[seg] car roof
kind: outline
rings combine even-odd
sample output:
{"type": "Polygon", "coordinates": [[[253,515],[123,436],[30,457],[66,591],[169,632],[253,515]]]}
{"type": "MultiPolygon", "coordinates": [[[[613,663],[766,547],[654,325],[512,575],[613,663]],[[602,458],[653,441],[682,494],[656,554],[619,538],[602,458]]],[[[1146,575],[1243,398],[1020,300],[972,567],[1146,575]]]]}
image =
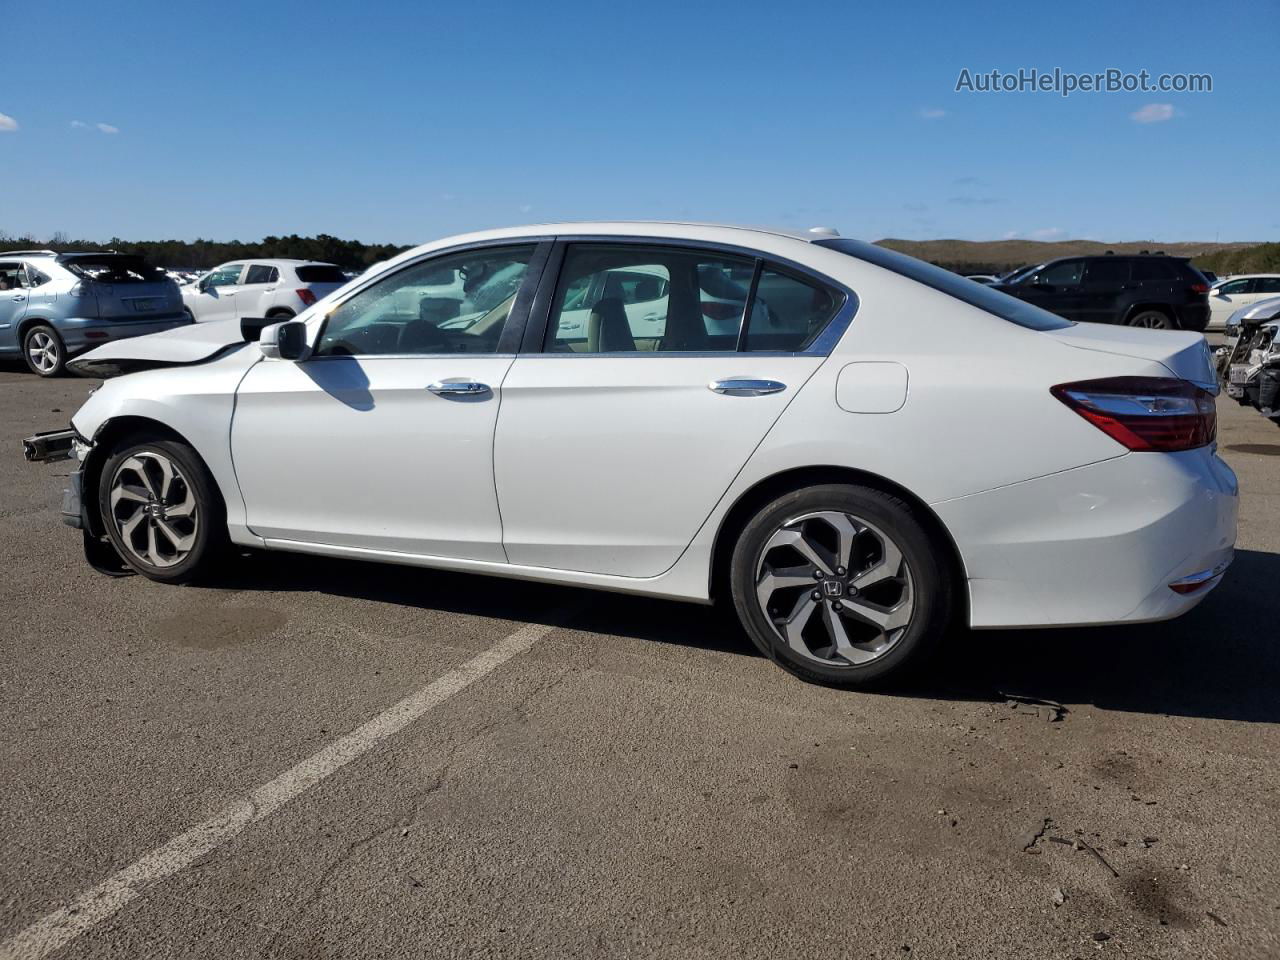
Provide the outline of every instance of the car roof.
{"type": "Polygon", "coordinates": [[[338,266],[329,262],[300,259],[280,258],[262,258],[248,257],[226,262],[222,265],[238,264],[247,264],[281,266],[300,266],[305,265],[328,266],[338,266]]]}

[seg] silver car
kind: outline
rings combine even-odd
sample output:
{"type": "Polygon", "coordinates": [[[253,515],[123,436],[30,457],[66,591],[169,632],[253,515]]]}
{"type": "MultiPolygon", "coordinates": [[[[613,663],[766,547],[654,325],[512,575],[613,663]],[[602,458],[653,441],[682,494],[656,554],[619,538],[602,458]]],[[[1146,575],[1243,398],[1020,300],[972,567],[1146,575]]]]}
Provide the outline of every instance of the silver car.
{"type": "Polygon", "coordinates": [[[112,253],[58,253],[48,250],[0,251],[0,356],[21,354],[31,370],[44,378],[61,374],[69,357],[112,340],[158,332],[189,323],[176,282],[138,256],[112,253]]]}

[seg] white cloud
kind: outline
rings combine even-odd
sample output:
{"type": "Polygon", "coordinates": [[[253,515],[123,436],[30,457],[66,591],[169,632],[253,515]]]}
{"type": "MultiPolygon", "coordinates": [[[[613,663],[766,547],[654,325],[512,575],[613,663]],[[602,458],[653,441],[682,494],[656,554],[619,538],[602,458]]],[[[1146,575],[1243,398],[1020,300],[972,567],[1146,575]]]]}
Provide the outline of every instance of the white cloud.
{"type": "Polygon", "coordinates": [[[939,108],[922,108],[919,112],[919,116],[924,119],[929,120],[939,119],[943,117],[947,116],[947,111],[939,108]]]}
{"type": "Polygon", "coordinates": [[[70,127],[74,129],[83,129],[89,126],[86,122],[79,120],[71,120],[70,123],[70,127]]]}
{"type": "Polygon", "coordinates": [[[1172,119],[1175,115],[1174,107],[1170,104],[1151,103],[1144,106],[1129,116],[1135,123],[1146,124],[1163,122],[1172,119]]]}
{"type": "Polygon", "coordinates": [[[99,122],[94,126],[101,132],[105,134],[116,134],[120,132],[118,128],[110,124],[99,122]]]}
{"type": "Polygon", "coordinates": [[[1066,232],[1063,228],[1055,227],[1037,229],[1031,232],[1030,237],[1039,240],[1050,240],[1064,237],[1066,232]]]}
{"type": "Polygon", "coordinates": [[[19,130],[19,124],[14,118],[6,114],[0,113],[0,132],[13,132],[19,130]]]}
{"type": "Polygon", "coordinates": [[[1021,236],[1021,232],[1016,230],[1007,231],[1004,235],[1002,239],[1006,240],[1010,240],[1018,238],[1021,236]]]}

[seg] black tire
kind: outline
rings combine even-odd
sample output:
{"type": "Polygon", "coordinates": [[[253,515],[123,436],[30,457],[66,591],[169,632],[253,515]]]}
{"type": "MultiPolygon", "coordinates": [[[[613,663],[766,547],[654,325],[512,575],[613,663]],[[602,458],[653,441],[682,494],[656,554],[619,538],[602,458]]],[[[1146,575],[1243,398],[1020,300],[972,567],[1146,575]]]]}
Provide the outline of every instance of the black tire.
{"type": "Polygon", "coordinates": [[[183,312],[189,323],[195,324],[196,320],[193,314],[189,307],[184,307],[183,312]]]}
{"type": "Polygon", "coordinates": [[[1152,308],[1139,310],[1132,314],[1126,321],[1126,325],[1154,329],[1165,329],[1169,330],[1178,329],[1178,325],[1168,313],[1162,310],[1152,308]]]}
{"type": "Polygon", "coordinates": [[[23,357],[29,369],[38,376],[49,378],[60,376],[64,372],[67,359],[67,351],[58,333],[48,324],[34,324],[25,331],[22,338],[23,357]],[[33,357],[33,351],[38,355],[33,357]]]}
{"type": "Polygon", "coordinates": [[[281,309],[267,312],[267,318],[273,322],[283,322],[291,320],[296,316],[292,311],[285,309],[281,309]]]}
{"type": "Polygon", "coordinates": [[[115,550],[129,567],[150,579],[164,583],[187,583],[206,575],[228,554],[225,508],[214,481],[198,454],[188,444],[167,439],[137,435],[123,439],[104,463],[99,479],[98,497],[101,521],[115,550]],[[165,511],[152,506],[163,489],[163,472],[159,460],[170,463],[174,478],[169,485],[165,511]],[[185,509],[188,495],[194,505],[193,522],[176,512],[179,506],[185,509]],[[117,483],[129,489],[114,508],[111,501],[117,483]],[[145,515],[135,524],[135,504],[145,515]],[[135,495],[142,494],[149,499],[144,507],[135,495]],[[155,555],[150,552],[152,535],[155,539],[155,555]],[[130,463],[142,463],[143,472],[130,463]]]}
{"type": "MultiPolygon", "coordinates": [[[[842,687],[863,687],[891,677],[898,679],[925,663],[952,621],[954,588],[944,547],[934,541],[912,505],[879,490],[853,485],[830,484],[805,488],[782,496],[760,510],[741,532],[731,557],[730,582],[733,605],[740,622],[757,647],[786,670],[807,681],[842,687]],[[836,653],[833,645],[824,657],[822,648],[801,640],[809,655],[794,651],[762,605],[757,592],[758,572],[767,558],[772,570],[779,554],[793,550],[785,545],[764,549],[776,537],[783,538],[801,528],[809,550],[818,544],[820,557],[835,571],[839,542],[825,537],[824,528],[838,539],[839,531],[816,513],[855,520],[850,569],[842,574],[779,590],[769,596],[779,605],[773,612],[799,610],[807,595],[812,601],[812,616],[825,637],[831,638],[827,617],[834,616],[850,641],[877,630],[880,636],[866,641],[866,662],[853,663],[836,653]],[[890,630],[874,627],[857,611],[905,610],[909,621],[890,630]],[[851,581],[869,579],[873,570],[887,570],[892,547],[903,560],[877,583],[850,590],[851,581]],[[829,599],[836,588],[829,580],[842,581],[840,600],[829,599]]],[[[801,564],[783,568],[798,571],[809,562],[805,575],[819,569],[797,551],[801,564]]]]}

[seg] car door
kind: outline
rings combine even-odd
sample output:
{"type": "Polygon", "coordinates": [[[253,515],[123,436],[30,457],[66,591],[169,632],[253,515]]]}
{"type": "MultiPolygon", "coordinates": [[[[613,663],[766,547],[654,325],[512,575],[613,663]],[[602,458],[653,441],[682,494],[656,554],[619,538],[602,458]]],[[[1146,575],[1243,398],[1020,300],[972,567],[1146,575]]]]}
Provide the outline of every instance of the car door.
{"type": "Polygon", "coordinates": [[[270,304],[271,296],[275,291],[279,281],[279,272],[274,265],[249,263],[245,271],[240,285],[234,292],[233,301],[237,317],[264,317],[270,304]]]}
{"type": "Polygon", "coordinates": [[[238,389],[230,442],[251,531],[270,540],[421,556],[503,562],[500,521],[493,477],[493,436],[503,379],[510,366],[548,245],[507,244],[427,257],[359,287],[324,316],[308,324],[313,350],[303,361],[264,360],[248,370],[238,389]],[[514,281],[507,296],[497,303],[476,303],[470,294],[498,271],[514,281]],[[456,269],[466,280],[463,298],[440,303],[438,277],[456,269]]]}
{"type": "Polygon", "coordinates": [[[1137,292],[1137,284],[1131,278],[1132,261],[1122,257],[1100,257],[1085,261],[1080,289],[1078,313],[1074,318],[1085,322],[1118,323],[1123,319],[1127,307],[1132,303],[1137,292]]]}
{"type": "Polygon", "coordinates": [[[819,347],[807,352],[841,311],[853,309],[849,293],[796,268],[773,264],[745,252],[665,243],[611,241],[559,244],[529,325],[530,335],[505,380],[495,442],[495,472],[507,558],[513,564],[631,577],[654,577],[672,566],[778,417],[825,358],[819,347]],[[661,328],[661,335],[639,335],[613,280],[636,275],[661,279],[665,302],[662,316],[641,329],[661,328]],[[705,275],[742,273],[753,279],[735,291],[722,284],[712,292],[702,287],[705,275]],[[736,294],[738,323],[733,330],[724,330],[724,301],[736,294]],[[740,321],[752,298],[759,304],[745,332],[740,321]],[[775,311],[759,291],[767,289],[778,305],[775,311]]]}
{"type": "Polygon", "coordinates": [[[17,334],[19,324],[26,310],[28,295],[23,264],[16,261],[0,262],[0,348],[7,352],[20,350],[17,334]]]}
{"type": "Polygon", "coordinates": [[[239,290],[245,265],[241,263],[232,263],[219,266],[206,275],[184,299],[185,305],[192,313],[197,322],[210,322],[236,318],[235,296],[239,290]]]}
{"type": "Polygon", "coordinates": [[[1221,281],[1212,288],[1209,296],[1210,312],[1210,325],[1216,328],[1224,326],[1232,313],[1253,301],[1250,292],[1254,279],[1245,277],[1221,281]]]}
{"type": "Polygon", "coordinates": [[[1078,321],[1086,319],[1082,283],[1084,261],[1079,259],[1056,261],[1046,265],[1022,281],[1013,288],[1018,297],[1069,320],[1078,321]]]}

